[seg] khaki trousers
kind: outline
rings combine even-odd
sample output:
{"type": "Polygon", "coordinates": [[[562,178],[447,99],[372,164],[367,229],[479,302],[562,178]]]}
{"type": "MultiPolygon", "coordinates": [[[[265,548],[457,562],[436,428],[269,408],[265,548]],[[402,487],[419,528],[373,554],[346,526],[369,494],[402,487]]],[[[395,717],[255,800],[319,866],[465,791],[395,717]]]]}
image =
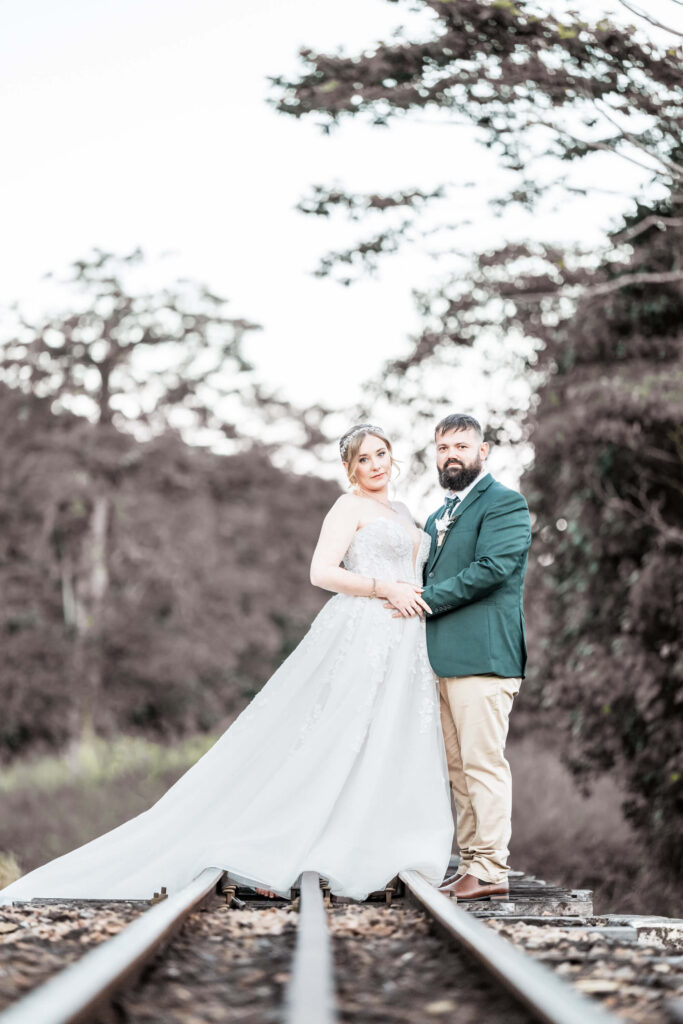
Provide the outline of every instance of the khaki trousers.
{"type": "Polygon", "coordinates": [[[511,772],[504,754],[510,710],[521,683],[520,678],[506,678],[490,675],[440,678],[440,704],[450,783],[454,796],[457,814],[457,839],[461,858],[459,872],[471,874],[484,881],[495,883],[505,880],[509,869],[507,861],[511,829],[511,772]]]}

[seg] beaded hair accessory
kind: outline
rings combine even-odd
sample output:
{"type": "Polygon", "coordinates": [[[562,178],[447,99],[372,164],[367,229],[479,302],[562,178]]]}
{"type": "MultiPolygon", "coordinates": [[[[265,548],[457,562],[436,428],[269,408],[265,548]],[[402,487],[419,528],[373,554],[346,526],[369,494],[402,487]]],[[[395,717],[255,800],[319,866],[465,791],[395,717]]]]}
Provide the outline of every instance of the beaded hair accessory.
{"type": "Polygon", "coordinates": [[[341,438],[339,444],[341,458],[344,462],[350,441],[353,437],[363,433],[370,433],[384,436],[384,432],[382,428],[375,425],[367,424],[362,424],[341,438]]]}

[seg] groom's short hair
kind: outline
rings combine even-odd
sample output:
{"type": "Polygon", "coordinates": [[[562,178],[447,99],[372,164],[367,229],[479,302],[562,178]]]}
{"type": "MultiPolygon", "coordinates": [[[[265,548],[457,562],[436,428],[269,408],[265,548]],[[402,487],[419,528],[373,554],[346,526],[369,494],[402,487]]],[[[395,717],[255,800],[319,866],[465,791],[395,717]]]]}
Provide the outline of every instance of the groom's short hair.
{"type": "Polygon", "coordinates": [[[476,418],[466,414],[451,414],[442,419],[437,425],[435,429],[435,438],[447,432],[454,430],[466,430],[473,429],[483,440],[483,433],[481,425],[476,418]]]}

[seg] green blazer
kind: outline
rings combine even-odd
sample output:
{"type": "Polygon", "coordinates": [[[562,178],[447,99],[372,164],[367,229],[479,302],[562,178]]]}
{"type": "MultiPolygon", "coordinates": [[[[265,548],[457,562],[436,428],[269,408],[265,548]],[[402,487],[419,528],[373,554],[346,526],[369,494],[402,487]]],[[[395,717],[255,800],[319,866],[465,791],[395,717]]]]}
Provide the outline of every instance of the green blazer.
{"type": "Polygon", "coordinates": [[[441,546],[437,546],[436,520],[444,510],[440,509],[429,517],[424,529],[432,536],[431,550],[424,571],[424,599],[433,611],[426,621],[428,653],[433,670],[440,677],[491,674],[503,677],[524,677],[527,659],[523,602],[523,585],[531,537],[530,517],[525,499],[519,493],[504,486],[487,473],[472,489],[459,506],[441,546]]]}

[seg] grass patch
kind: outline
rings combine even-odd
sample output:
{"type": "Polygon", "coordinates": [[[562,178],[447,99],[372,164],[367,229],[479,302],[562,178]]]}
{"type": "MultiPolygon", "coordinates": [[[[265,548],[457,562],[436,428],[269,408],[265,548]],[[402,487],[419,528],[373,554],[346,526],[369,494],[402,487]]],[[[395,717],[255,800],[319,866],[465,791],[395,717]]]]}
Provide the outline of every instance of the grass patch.
{"type": "Polygon", "coordinates": [[[19,878],[22,873],[19,865],[14,855],[0,853],[0,888],[3,888],[19,878]]]}
{"type": "Polygon", "coordinates": [[[193,764],[208,750],[217,737],[201,735],[189,738],[169,747],[136,737],[119,737],[113,740],[93,739],[59,756],[48,756],[16,763],[4,771],[0,783],[0,852],[0,857],[12,859],[20,874],[87,842],[147,809],[193,764]]]}
{"type": "Polygon", "coordinates": [[[60,756],[51,755],[13,763],[0,774],[0,793],[11,793],[19,789],[37,787],[48,792],[73,784],[85,786],[111,783],[133,771],[155,776],[176,770],[183,771],[205,753],[218,737],[201,735],[187,738],[172,746],[167,746],[138,737],[122,736],[110,740],[94,737],[78,744],[60,756]]]}

